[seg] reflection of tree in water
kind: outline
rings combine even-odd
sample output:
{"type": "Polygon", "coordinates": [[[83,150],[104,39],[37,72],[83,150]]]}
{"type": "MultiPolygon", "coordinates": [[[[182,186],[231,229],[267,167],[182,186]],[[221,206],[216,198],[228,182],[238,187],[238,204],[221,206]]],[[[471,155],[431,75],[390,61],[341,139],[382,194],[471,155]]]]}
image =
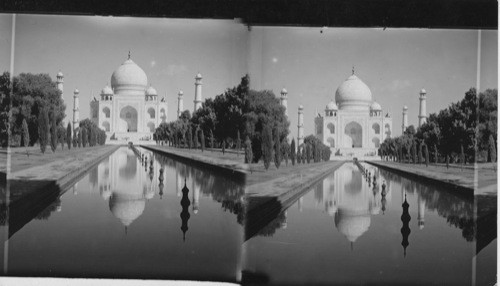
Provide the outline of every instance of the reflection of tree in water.
{"type": "Polygon", "coordinates": [[[440,191],[436,190],[436,187],[423,184],[416,181],[407,179],[395,174],[382,169],[379,172],[389,180],[400,183],[409,193],[413,193],[416,189],[423,200],[424,198],[426,205],[426,209],[437,212],[439,216],[446,218],[448,224],[453,226],[462,230],[462,236],[468,241],[474,241],[475,235],[473,204],[473,197],[459,197],[444,191],[440,191]]]}
{"type": "Polygon", "coordinates": [[[58,198],[36,216],[35,219],[40,220],[48,220],[52,213],[56,211],[61,211],[61,201],[59,196],[58,198]]]}
{"type": "Polygon", "coordinates": [[[98,182],[98,169],[96,166],[89,171],[89,181],[93,189],[97,184],[98,182]]]}
{"type": "Polygon", "coordinates": [[[237,216],[238,223],[243,224],[244,210],[242,199],[245,191],[244,187],[244,183],[230,178],[226,176],[222,176],[209,169],[203,169],[198,167],[174,160],[166,156],[159,154],[155,154],[155,158],[159,161],[161,165],[165,165],[175,169],[185,178],[191,177],[200,188],[200,192],[204,194],[212,197],[212,199],[222,204],[222,208],[226,211],[229,211],[237,216]]]}

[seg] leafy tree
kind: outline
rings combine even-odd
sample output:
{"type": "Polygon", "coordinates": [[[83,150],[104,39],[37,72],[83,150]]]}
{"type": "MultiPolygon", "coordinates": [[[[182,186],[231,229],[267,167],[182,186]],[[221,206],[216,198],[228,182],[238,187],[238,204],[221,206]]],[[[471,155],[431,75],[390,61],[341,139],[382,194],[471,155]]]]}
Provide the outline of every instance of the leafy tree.
{"type": "Polygon", "coordinates": [[[0,146],[5,147],[9,144],[10,135],[8,134],[11,130],[9,120],[10,122],[10,114],[11,106],[10,108],[11,98],[10,91],[11,87],[10,72],[4,72],[0,77],[0,146]]]}
{"type": "Polygon", "coordinates": [[[82,148],[83,147],[85,148],[87,145],[88,141],[87,128],[83,127],[81,127],[82,144],[82,148]]]}
{"type": "Polygon", "coordinates": [[[423,150],[422,152],[423,145],[422,147],[423,143],[421,143],[419,144],[418,157],[418,164],[422,164],[423,158],[423,150]]]}
{"type": "Polygon", "coordinates": [[[261,144],[262,151],[261,153],[263,158],[264,164],[264,166],[266,170],[269,168],[272,157],[273,144],[272,139],[272,133],[271,126],[267,124],[264,128],[262,136],[262,146],[261,144]]]}
{"type": "Polygon", "coordinates": [[[22,135],[22,122],[25,118],[27,122],[30,135],[31,145],[38,141],[38,124],[37,120],[41,109],[45,108],[55,114],[56,126],[60,124],[64,118],[66,108],[61,96],[61,92],[57,88],[55,83],[48,74],[38,74],[22,73],[17,76],[13,77],[12,86],[12,95],[6,103],[10,101],[11,105],[10,110],[10,127],[13,135],[22,135]]]}
{"type": "Polygon", "coordinates": [[[290,156],[290,145],[288,144],[288,140],[285,138],[281,144],[282,156],[283,160],[284,159],[286,166],[288,166],[288,160],[290,156]]]}
{"type": "Polygon", "coordinates": [[[72,138],[72,131],[71,124],[69,121],[66,130],[66,142],[69,150],[70,148],[71,150],[71,145],[73,141],[73,147],[76,147],[75,144],[74,138],[72,138]]]}
{"type": "Polygon", "coordinates": [[[306,144],[302,144],[302,146],[301,151],[302,149],[301,156],[301,160],[302,164],[305,164],[307,161],[306,146],[306,144]]]}
{"type": "Polygon", "coordinates": [[[489,147],[488,158],[488,162],[496,162],[497,157],[496,150],[496,146],[495,141],[492,134],[490,134],[489,139],[489,147]]]}
{"type": "Polygon", "coordinates": [[[309,164],[312,158],[312,151],[311,144],[306,144],[306,159],[308,164],[309,164]]]}
{"type": "Polygon", "coordinates": [[[278,130],[275,130],[274,135],[275,133],[274,142],[274,159],[276,168],[279,169],[282,160],[281,145],[281,144],[278,130]]]}
{"type": "Polygon", "coordinates": [[[434,146],[434,161],[436,165],[438,162],[438,150],[436,144],[434,146]]]}
{"type": "Polygon", "coordinates": [[[56,119],[56,115],[54,112],[51,117],[52,117],[51,124],[51,149],[54,154],[57,148],[58,139],[57,128],[56,119]]]}
{"type": "Polygon", "coordinates": [[[23,136],[24,146],[27,147],[29,146],[30,139],[29,134],[28,125],[25,119],[23,119],[22,126],[23,132],[23,136]]]}
{"type": "Polygon", "coordinates": [[[413,163],[416,164],[417,164],[417,144],[415,141],[412,145],[413,157],[413,163]]]}
{"type": "Polygon", "coordinates": [[[201,151],[203,152],[205,148],[205,138],[203,130],[201,128],[200,133],[201,147],[201,151]]]}
{"type": "Polygon", "coordinates": [[[293,138],[291,142],[290,152],[292,165],[295,165],[296,158],[296,154],[295,141],[293,138]]]}

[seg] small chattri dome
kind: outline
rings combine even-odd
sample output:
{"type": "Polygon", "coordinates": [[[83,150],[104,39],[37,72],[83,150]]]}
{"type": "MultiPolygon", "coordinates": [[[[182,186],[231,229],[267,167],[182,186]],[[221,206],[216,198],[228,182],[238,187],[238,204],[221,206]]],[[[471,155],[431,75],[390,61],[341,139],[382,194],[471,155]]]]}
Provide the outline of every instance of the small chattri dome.
{"type": "Polygon", "coordinates": [[[426,90],[425,89],[421,89],[420,93],[422,94],[426,94],[426,90]]]}
{"type": "Polygon", "coordinates": [[[150,85],[146,91],[146,95],[151,96],[157,96],[157,92],[156,89],[151,86],[150,85]]]}
{"type": "Polygon", "coordinates": [[[63,74],[60,70],[57,74],[57,77],[63,77],[63,74]]]}
{"type": "Polygon", "coordinates": [[[196,79],[202,79],[202,77],[201,73],[198,73],[195,78],[196,79]]]}
{"type": "Polygon", "coordinates": [[[331,102],[326,105],[326,110],[329,111],[337,111],[338,109],[338,108],[335,102],[332,100],[331,102]]]}
{"type": "Polygon", "coordinates": [[[287,91],[284,87],[281,91],[281,94],[287,94],[287,91]]]}
{"type": "Polygon", "coordinates": [[[101,94],[104,95],[113,95],[113,90],[107,85],[101,90],[101,94]]]}
{"type": "Polygon", "coordinates": [[[403,110],[408,110],[408,107],[405,105],[403,108],[403,110]]]}
{"type": "Polygon", "coordinates": [[[75,87],[74,94],[78,94],[79,92],[80,91],[76,88],[75,87]]]}
{"type": "Polygon", "coordinates": [[[304,108],[303,105],[299,105],[298,109],[301,110],[305,109],[304,108]]]}
{"type": "Polygon", "coordinates": [[[183,91],[181,90],[179,90],[178,95],[181,96],[183,95],[183,91]]]}
{"type": "Polygon", "coordinates": [[[374,101],[371,105],[370,108],[373,111],[381,111],[382,109],[380,105],[379,103],[378,105],[378,103],[374,101]]]}

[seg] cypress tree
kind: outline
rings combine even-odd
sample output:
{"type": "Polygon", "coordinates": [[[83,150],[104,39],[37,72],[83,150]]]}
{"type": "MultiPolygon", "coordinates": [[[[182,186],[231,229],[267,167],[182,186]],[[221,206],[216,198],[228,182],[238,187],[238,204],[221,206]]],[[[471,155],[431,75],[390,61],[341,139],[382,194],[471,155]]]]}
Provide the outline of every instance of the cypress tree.
{"type": "Polygon", "coordinates": [[[465,164],[465,156],[464,151],[463,144],[461,144],[461,166],[463,171],[463,167],[465,164]]]}
{"type": "Polygon", "coordinates": [[[416,143],[415,141],[412,145],[413,157],[413,163],[416,164],[417,162],[417,150],[416,143]]]}
{"type": "Polygon", "coordinates": [[[197,128],[194,132],[193,146],[195,150],[196,149],[198,148],[198,132],[197,128]]]}
{"type": "Polygon", "coordinates": [[[494,138],[492,134],[490,134],[489,139],[489,143],[488,158],[488,162],[496,162],[497,157],[496,150],[495,142],[494,138]]]}
{"type": "Polygon", "coordinates": [[[424,145],[425,161],[426,167],[428,167],[429,163],[429,151],[427,145],[424,145]]]}
{"type": "Polygon", "coordinates": [[[295,165],[296,155],[295,141],[296,140],[292,139],[290,149],[291,161],[293,166],[295,165]]]}
{"type": "Polygon", "coordinates": [[[41,151],[44,155],[48,142],[49,124],[49,119],[48,112],[46,108],[42,108],[44,109],[40,110],[38,121],[38,125],[39,141],[41,151]]]}
{"type": "Polygon", "coordinates": [[[54,154],[57,148],[58,139],[57,132],[56,118],[55,111],[52,116],[51,127],[51,149],[54,154]]]}
{"type": "Polygon", "coordinates": [[[422,164],[423,153],[422,151],[423,143],[421,143],[420,145],[419,143],[418,159],[418,163],[421,164],[422,164]]]}
{"type": "Polygon", "coordinates": [[[27,147],[29,146],[30,137],[29,136],[29,131],[27,123],[25,119],[23,119],[22,124],[22,132],[23,136],[24,146],[27,147]]]}
{"type": "Polygon", "coordinates": [[[245,163],[249,164],[250,172],[251,170],[251,164],[253,160],[253,156],[252,149],[251,141],[247,135],[245,142],[245,163]]]}
{"type": "Polygon", "coordinates": [[[275,129],[274,146],[274,160],[276,168],[279,169],[281,162],[282,158],[281,149],[281,143],[279,137],[279,133],[278,129],[275,129]]]}
{"type": "Polygon", "coordinates": [[[239,156],[239,152],[241,149],[241,144],[240,133],[238,129],[237,133],[236,148],[237,152],[237,156],[239,156]]]}
{"type": "Polygon", "coordinates": [[[302,149],[301,156],[301,160],[302,164],[305,164],[307,161],[306,149],[306,145],[305,144],[301,145],[304,146],[300,149],[302,149]]]}
{"type": "Polygon", "coordinates": [[[193,146],[192,130],[190,124],[188,127],[187,134],[188,147],[190,150],[193,146]]]}
{"type": "Polygon", "coordinates": [[[312,158],[312,149],[310,144],[308,144],[310,143],[306,144],[306,159],[308,164],[310,164],[310,162],[312,158]]]}
{"type": "Polygon", "coordinates": [[[77,141],[78,145],[78,148],[81,148],[83,144],[83,136],[82,131],[84,131],[80,128],[78,131],[78,141],[77,139],[78,143],[77,141]]]}
{"type": "Polygon", "coordinates": [[[200,134],[201,146],[201,151],[203,152],[205,148],[205,138],[203,130],[200,130],[200,134]]]}
{"type": "Polygon", "coordinates": [[[263,130],[262,139],[262,152],[264,164],[264,166],[266,170],[269,168],[272,157],[273,144],[272,139],[272,131],[270,126],[266,125],[263,130]]]}
{"type": "Polygon", "coordinates": [[[225,142],[226,144],[225,140],[222,140],[222,152],[224,156],[225,152],[225,144],[226,146],[225,142]]]}
{"type": "Polygon", "coordinates": [[[299,164],[301,163],[301,152],[299,147],[297,150],[296,158],[297,162],[297,164],[299,164]]]}
{"type": "Polygon", "coordinates": [[[288,166],[289,150],[289,146],[287,141],[286,138],[285,139],[282,143],[281,150],[282,148],[282,158],[284,159],[286,166],[288,166]]]}
{"type": "Polygon", "coordinates": [[[436,165],[438,162],[438,151],[437,146],[438,145],[434,144],[434,161],[436,165]]]}
{"type": "MultiPolygon", "coordinates": [[[[72,139],[72,131],[71,124],[69,121],[67,126],[66,133],[66,140],[68,148],[69,149],[71,149],[71,145],[72,141],[75,142],[72,139]]],[[[74,146],[74,143],[73,144],[74,146]]]]}
{"type": "Polygon", "coordinates": [[[210,135],[209,133],[210,139],[210,148],[213,149],[214,147],[214,137],[212,129],[210,129],[210,135]]]}
{"type": "Polygon", "coordinates": [[[85,127],[82,127],[81,133],[82,139],[82,147],[86,148],[85,147],[87,146],[87,142],[88,138],[87,131],[85,127]]]}

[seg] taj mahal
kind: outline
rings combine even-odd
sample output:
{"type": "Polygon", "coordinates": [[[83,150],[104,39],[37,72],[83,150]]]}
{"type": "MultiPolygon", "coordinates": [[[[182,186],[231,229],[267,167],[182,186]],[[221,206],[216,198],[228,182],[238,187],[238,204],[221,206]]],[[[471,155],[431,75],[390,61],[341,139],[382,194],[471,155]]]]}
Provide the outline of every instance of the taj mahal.
{"type": "MultiPolygon", "coordinates": [[[[142,140],[141,144],[153,143],[153,135],[157,127],[162,123],[167,123],[168,113],[168,104],[165,96],[159,98],[157,90],[149,83],[145,71],[132,60],[129,52],[128,58],[111,74],[111,86],[107,85],[101,90],[98,98],[92,95],[90,103],[90,120],[106,132],[108,139],[108,144],[121,144],[125,142],[137,142],[142,140]]],[[[194,111],[202,107],[202,77],[199,72],[195,77],[195,88],[194,111]]],[[[79,125],[79,90],[75,88],[73,98],[73,128],[77,129],[79,125]]],[[[183,92],[181,89],[178,94],[178,104],[177,117],[184,111],[183,98],[183,92]]],[[[58,89],[63,92],[64,75],[59,71],[56,82],[58,89]]]]}
{"type": "MultiPolygon", "coordinates": [[[[316,112],[314,119],[314,136],[331,149],[331,159],[350,157],[369,159],[378,157],[378,149],[383,141],[393,135],[393,119],[387,110],[384,115],[382,106],[374,100],[370,88],[356,75],[353,67],[352,74],[339,85],[335,93],[335,99],[327,104],[323,113],[316,112]]],[[[304,142],[304,107],[299,104],[298,111],[297,139],[299,148],[304,142]]],[[[426,92],[423,88],[420,92],[420,110],[418,118],[419,127],[425,123],[427,118],[426,111],[426,92]]],[[[280,103],[285,109],[285,114],[288,114],[287,107],[287,91],[284,87],[281,92],[280,103]]],[[[403,112],[402,133],[408,126],[407,107],[403,106],[403,112]]]]}

